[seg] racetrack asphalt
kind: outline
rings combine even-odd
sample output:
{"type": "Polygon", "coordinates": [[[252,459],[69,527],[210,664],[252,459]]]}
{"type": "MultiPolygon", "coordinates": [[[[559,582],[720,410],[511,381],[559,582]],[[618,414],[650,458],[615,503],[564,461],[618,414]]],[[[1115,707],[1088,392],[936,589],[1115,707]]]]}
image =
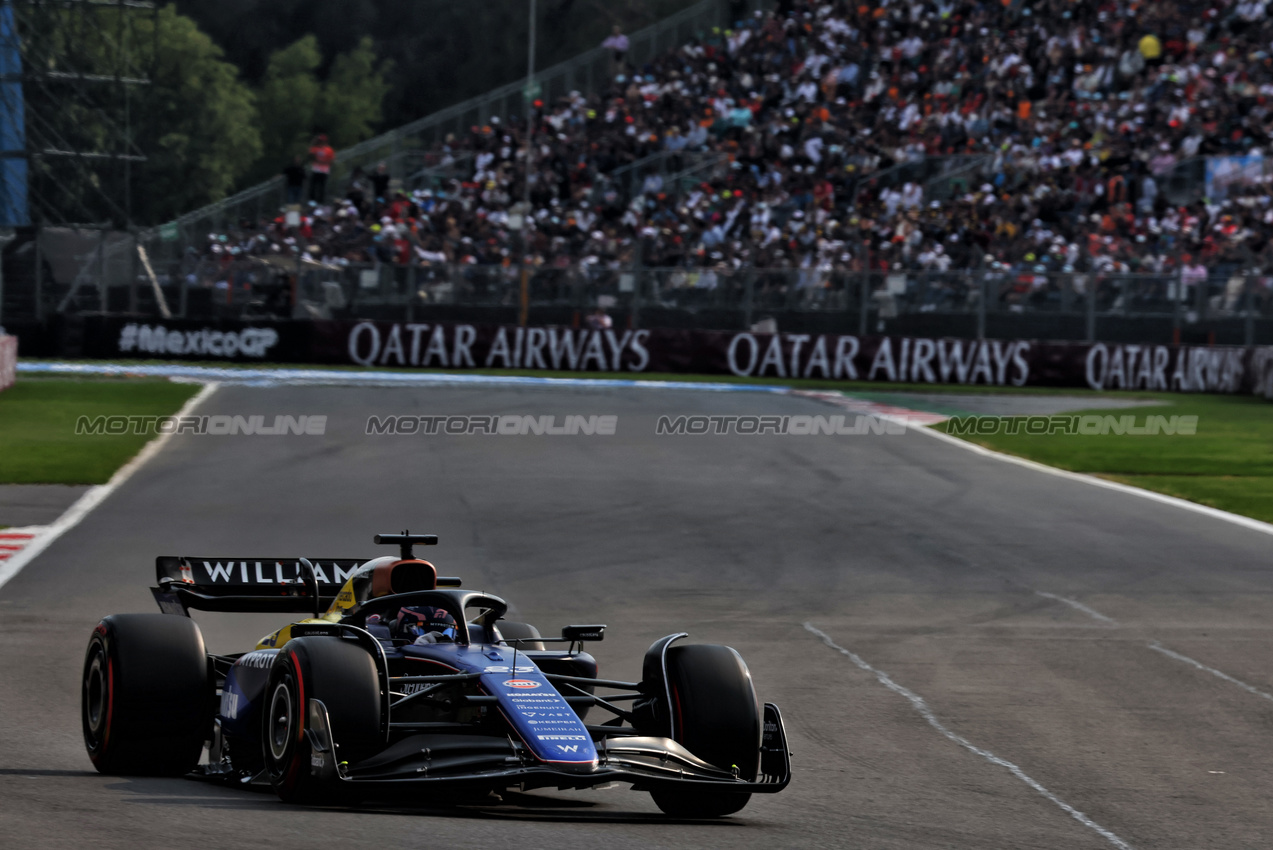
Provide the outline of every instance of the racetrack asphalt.
{"type": "MultiPolygon", "coordinates": [[[[205,414],[327,414],[326,436],[178,436],[121,488],[0,590],[0,832],[9,847],[489,847],[1264,848],[1273,843],[1273,742],[1271,537],[1174,507],[1000,462],[920,434],[851,436],[655,436],[658,414],[835,414],[814,400],[787,396],[642,389],[224,387],[198,411],[205,414]],[[405,528],[439,533],[442,544],[426,551],[442,572],[509,599],[515,613],[549,633],[567,623],[608,623],[606,641],[593,647],[603,676],[637,678],[644,648],[661,635],[684,630],[696,641],[728,643],[746,658],[762,698],[782,706],[794,757],[792,786],[720,821],[668,821],[644,795],[623,789],[513,796],[513,805],[297,809],[261,794],[190,781],[101,777],[84,754],[79,721],[80,671],[90,629],[106,613],[155,610],[149,594],[155,555],[372,557],[371,535],[405,528]],[[370,414],[617,414],[615,436],[366,436],[365,421],[370,414]]],[[[285,619],[259,615],[195,614],[213,651],[242,651],[285,619]]]]}

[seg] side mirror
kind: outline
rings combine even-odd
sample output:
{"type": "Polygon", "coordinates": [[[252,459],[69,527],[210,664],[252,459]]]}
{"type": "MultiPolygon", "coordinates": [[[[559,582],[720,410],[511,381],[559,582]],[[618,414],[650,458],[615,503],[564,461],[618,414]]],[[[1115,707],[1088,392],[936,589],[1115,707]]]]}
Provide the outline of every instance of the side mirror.
{"type": "Polygon", "coordinates": [[[572,642],[598,642],[603,641],[606,625],[573,625],[562,628],[562,638],[572,642]]]}

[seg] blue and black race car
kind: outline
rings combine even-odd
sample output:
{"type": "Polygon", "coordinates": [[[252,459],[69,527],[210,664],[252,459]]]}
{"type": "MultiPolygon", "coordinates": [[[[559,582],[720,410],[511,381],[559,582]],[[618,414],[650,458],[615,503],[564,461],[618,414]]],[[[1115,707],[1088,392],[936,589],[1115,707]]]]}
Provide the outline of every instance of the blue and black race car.
{"type": "Polygon", "coordinates": [[[729,646],[679,644],[683,632],[657,640],[644,656],[640,683],[598,679],[596,662],[582,645],[603,639],[603,625],[567,626],[560,637],[542,637],[533,626],[502,620],[508,605],[496,596],[463,589],[459,578],[439,578],[434,565],[413,555],[413,546],[436,544],[437,536],[405,533],[376,536],[375,543],[399,546],[399,555],[368,560],[159,557],[154,595],[163,614],[108,615],[91,634],[84,667],[82,713],[84,739],[92,762],[104,774],[195,775],[251,786],[269,786],[288,803],[332,802],[359,795],[431,789],[430,797],[548,787],[574,789],[621,781],[649,794],[671,816],[720,817],[741,811],[752,793],[777,793],[790,783],[789,754],[781,716],[776,705],[760,703],[744,660],[729,646]],[[262,639],[253,651],[237,655],[210,655],[189,611],[312,613],[262,639]]]}

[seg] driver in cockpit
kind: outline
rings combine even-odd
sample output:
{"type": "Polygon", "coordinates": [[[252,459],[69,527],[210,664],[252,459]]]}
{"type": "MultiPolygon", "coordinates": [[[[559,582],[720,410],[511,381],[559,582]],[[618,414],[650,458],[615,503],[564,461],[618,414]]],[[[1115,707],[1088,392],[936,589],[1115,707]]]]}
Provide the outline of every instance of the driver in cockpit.
{"type": "Polygon", "coordinates": [[[392,633],[395,638],[416,644],[451,643],[456,641],[458,628],[456,621],[451,614],[441,607],[427,606],[411,606],[401,608],[393,622],[392,633]]]}

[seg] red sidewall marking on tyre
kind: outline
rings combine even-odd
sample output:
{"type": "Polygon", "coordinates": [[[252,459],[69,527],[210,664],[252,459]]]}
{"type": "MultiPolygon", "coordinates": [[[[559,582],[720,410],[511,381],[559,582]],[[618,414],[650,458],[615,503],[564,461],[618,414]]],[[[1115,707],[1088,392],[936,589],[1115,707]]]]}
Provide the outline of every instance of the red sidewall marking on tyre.
{"type": "Polygon", "coordinates": [[[106,728],[101,749],[103,754],[109,744],[110,735],[112,726],[114,689],[113,686],[113,660],[108,658],[107,682],[108,700],[106,723],[106,728]]]}
{"type": "Polygon", "coordinates": [[[285,783],[289,787],[294,786],[300,766],[300,743],[303,737],[304,729],[304,704],[305,704],[303,679],[298,658],[295,652],[291,651],[289,655],[294,667],[297,686],[299,704],[296,708],[296,720],[298,729],[295,750],[292,757],[285,783]]]}

